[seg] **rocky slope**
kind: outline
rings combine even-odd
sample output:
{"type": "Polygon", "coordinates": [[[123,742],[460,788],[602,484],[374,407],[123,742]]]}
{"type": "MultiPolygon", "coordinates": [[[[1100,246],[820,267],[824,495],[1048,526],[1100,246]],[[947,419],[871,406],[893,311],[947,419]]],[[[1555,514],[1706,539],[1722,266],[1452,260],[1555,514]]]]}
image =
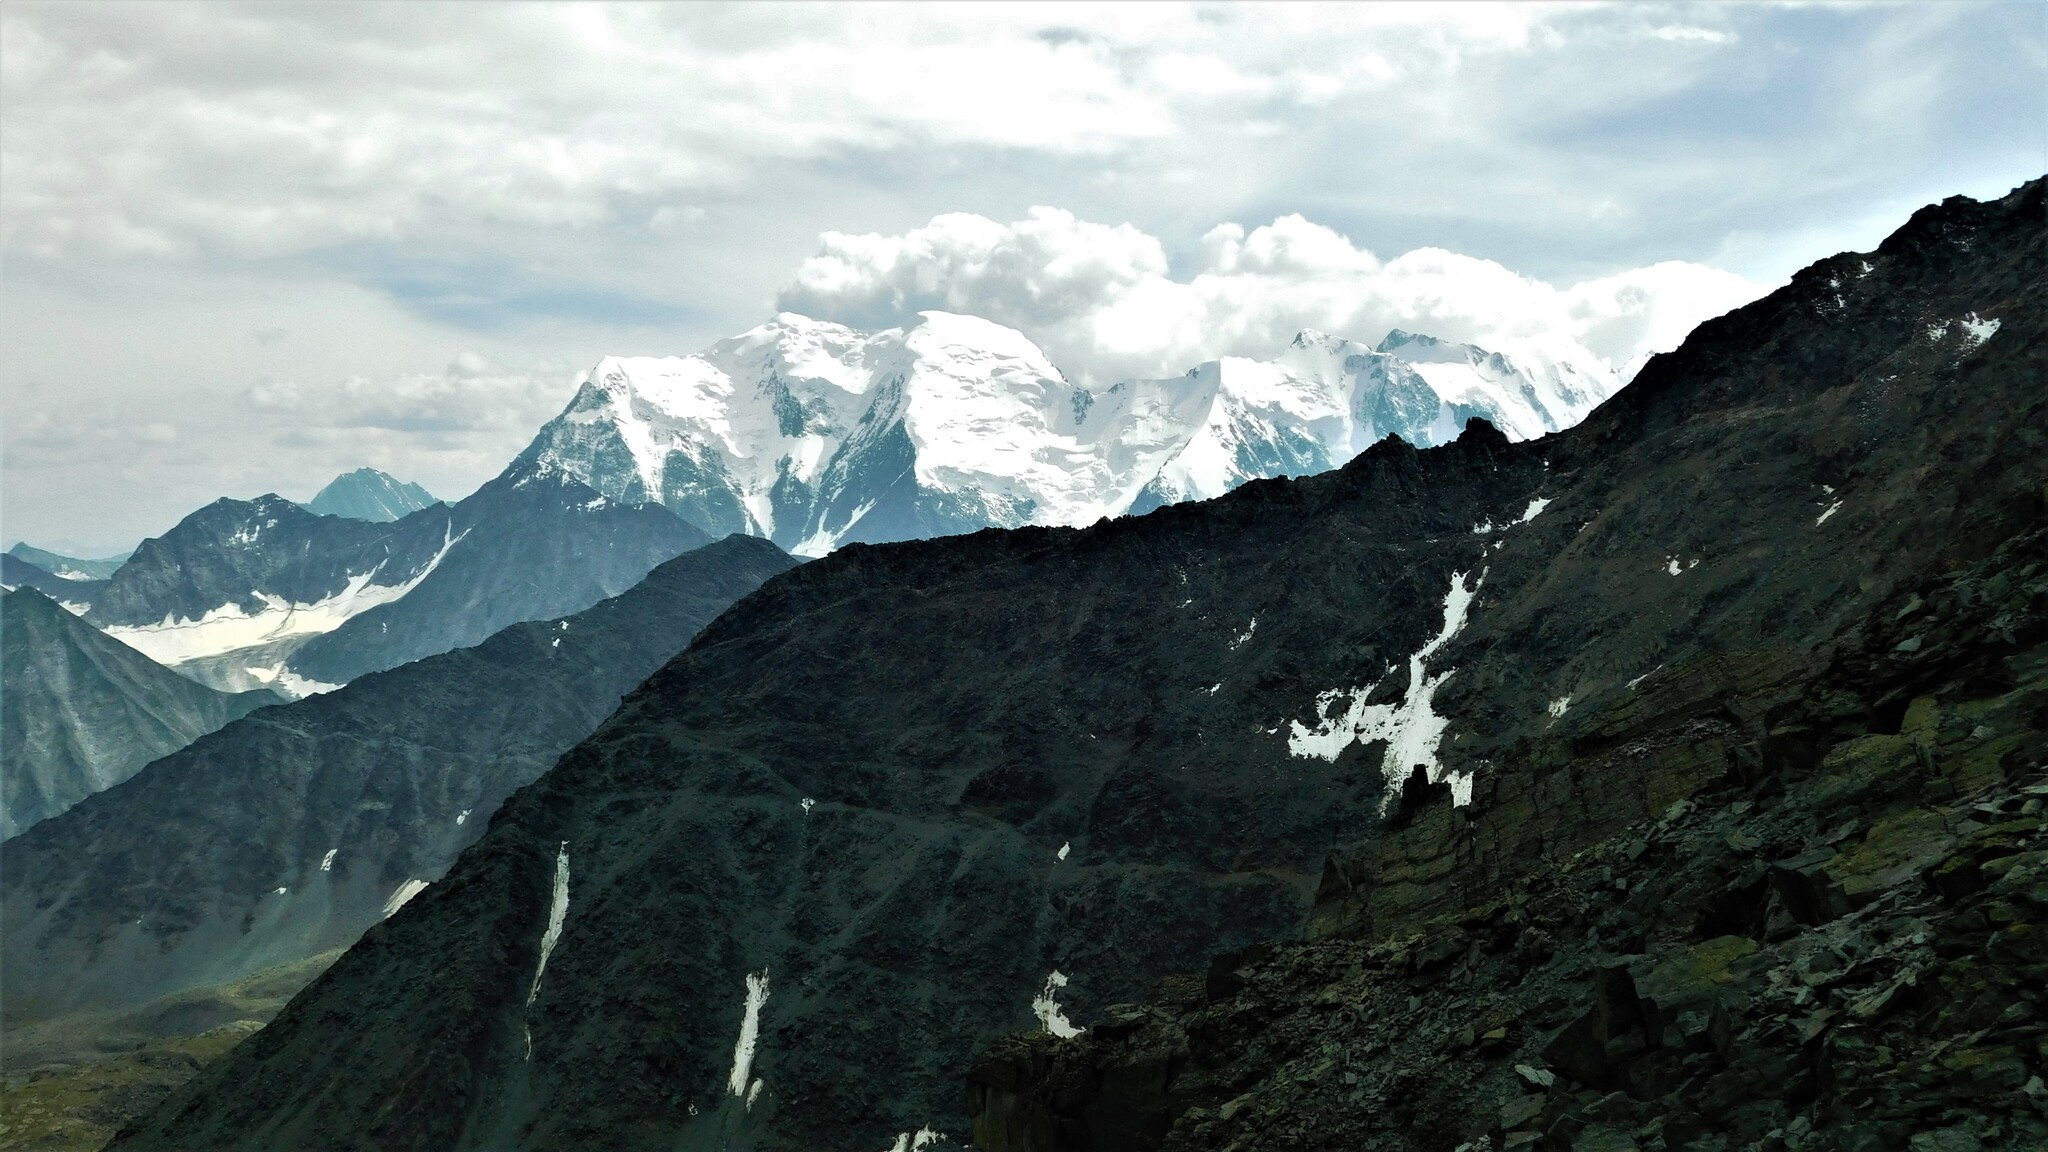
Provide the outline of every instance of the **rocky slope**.
{"type": "Polygon", "coordinates": [[[33,547],[24,542],[18,542],[5,553],[64,579],[98,581],[110,577],[128,557],[128,553],[97,559],[84,559],[60,554],[33,547]]]}
{"type": "MultiPolygon", "coordinates": [[[[2048,986],[2048,820],[2048,532],[2037,529],[2004,542],[1992,556],[1912,587],[1865,622],[1862,642],[1800,696],[1732,697],[1771,725],[1760,741],[1715,740],[1724,771],[1658,814],[1593,840],[1553,824],[1545,851],[1516,859],[1490,858],[1483,831],[1423,790],[1370,854],[1333,864],[1303,941],[1217,956],[1206,972],[1167,978],[1149,1004],[1109,1007],[1077,1038],[1024,1034],[998,1045],[968,1076],[975,1146],[989,1152],[1322,1147],[1356,1149],[1967,1149],[2048,1147],[2048,1026],[2042,997],[2048,986]]],[[[1581,750],[1639,732],[1664,703],[1614,708],[1561,730],[1531,757],[1564,775],[1604,767],[1581,750]]],[[[1695,711],[1711,668],[1667,669],[1665,727],[1695,711]]],[[[1696,747],[1639,739],[1638,773],[1685,772],[1696,747]]]]}
{"type": "Polygon", "coordinates": [[[219,984],[344,945],[441,874],[509,792],[530,781],[598,724],[624,693],[669,658],[721,610],[794,562],[766,541],[740,536],[687,553],[659,567],[634,589],[569,618],[516,624],[483,643],[361,679],[342,689],[248,716],[0,847],[0,976],[9,1023],[88,1008],[124,1008],[183,989],[219,984]]]}
{"type": "Polygon", "coordinates": [[[420,485],[398,480],[388,474],[372,468],[361,468],[339,475],[303,506],[312,513],[375,522],[391,522],[438,502],[420,485]]]}
{"type": "Polygon", "coordinates": [[[630,587],[658,563],[710,539],[657,505],[619,505],[557,470],[517,465],[452,507],[438,504],[388,523],[318,515],[273,494],[250,501],[221,500],[192,514],[163,536],[146,540],[95,597],[87,619],[122,641],[196,680],[227,691],[267,685],[297,696],[330,689],[363,674],[478,642],[511,623],[571,613],[630,587]]]}
{"type": "Polygon", "coordinates": [[[64,811],[87,796],[125,780],[151,761],[169,754],[258,707],[283,701],[264,690],[232,695],[220,693],[182,677],[94,629],[41,593],[24,587],[0,598],[0,757],[0,840],[64,811]]]}
{"type": "MultiPolygon", "coordinates": [[[[1297,934],[1317,895],[1335,933],[1453,913],[1514,889],[1526,861],[1566,856],[1666,813],[1743,763],[1769,764],[1804,739],[1787,711],[1942,573],[1982,562],[2044,516],[2043,201],[2039,182],[1992,204],[1956,199],[1920,213],[1876,251],[1823,260],[1774,295],[1709,323],[1572,431],[1518,444],[1482,423],[1428,453],[1390,440],[1327,476],[1247,483],[1226,497],[1081,529],[1031,529],[840,552],[774,581],[721,618],[543,778],[513,796],[446,878],[364,938],[265,1029],[114,1144],[116,1148],[910,1148],[971,1131],[960,1075],[994,1041],[1031,1024],[1065,1034],[1216,954],[1297,934]]],[[[1880,728],[1903,709],[1884,695],[1842,705],[1880,728]]]]}
{"type": "Polygon", "coordinates": [[[19,588],[31,588],[68,607],[75,614],[81,614],[89,609],[91,601],[104,585],[104,580],[80,579],[60,576],[34,563],[10,553],[0,554],[0,589],[10,592],[19,588]]]}
{"type": "Polygon", "coordinates": [[[869,333],[789,313],[689,358],[605,358],[563,414],[540,431],[525,458],[550,462],[619,501],[659,501],[706,531],[762,534],[801,554],[820,555],[846,542],[879,542],[963,533],[987,526],[1071,525],[1224,493],[1249,479],[1325,472],[1390,433],[1424,446],[1453,439],[1469,417],[1484,417],[1519,440],[1574,424],[1620,382],[1582,350],[1519,349],[1516,357],[1395,331],[1376,348],[1306,330],[1273,362],[1227,357],[1168,380],[1132,380],[1094,389],[1074,386],[1022,333],[975,317],[928,311],[906,328],[869,333]]]}

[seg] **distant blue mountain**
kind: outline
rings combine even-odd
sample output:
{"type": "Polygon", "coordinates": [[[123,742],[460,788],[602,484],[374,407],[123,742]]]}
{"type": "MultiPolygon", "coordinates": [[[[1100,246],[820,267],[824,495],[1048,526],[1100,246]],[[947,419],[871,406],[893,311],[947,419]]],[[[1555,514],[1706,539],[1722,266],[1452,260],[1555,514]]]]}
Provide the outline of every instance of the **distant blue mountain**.
{"type": "Polygon", "coordinates": [[[402,481],[375,469],[365,467],[338,476],[303,506],[314,513],[374,522],[391,522],[436,503],[435,499],[420,485],[402,481]]]}

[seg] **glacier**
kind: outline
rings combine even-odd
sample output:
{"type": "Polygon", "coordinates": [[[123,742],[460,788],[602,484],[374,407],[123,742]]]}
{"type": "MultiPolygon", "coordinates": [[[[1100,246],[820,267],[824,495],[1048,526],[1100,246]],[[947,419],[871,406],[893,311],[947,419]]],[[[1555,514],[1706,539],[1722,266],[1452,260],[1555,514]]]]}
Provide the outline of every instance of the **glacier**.
{"type": "Polygon", "coordinates": [[[1027,525],[1072,526],[1223,494],[1251,479],[1309,474],[1338,467],[1389,434],[1425,448],[1454,439],[1471,417],[1483,417],[1517,440],[1572,426],[1621,386],[1622,377],[1569,341],[1529,338],[1497,351],[1394,329],[1376,346],[1306,329],[1272,361],[1225,356],[1168,379],[1131,379],[1096,388],[1072,383],[1023,332],[974,316],[927,310],[903,327],[870,332],[789,312],[691,356],[602,358],[562,413],[542,429],[520,458],[558,468],[616,501],[659,502],[712,535],[740,532],[765,536],[794,553],[817,556],[843,546],[1027,525]]]}

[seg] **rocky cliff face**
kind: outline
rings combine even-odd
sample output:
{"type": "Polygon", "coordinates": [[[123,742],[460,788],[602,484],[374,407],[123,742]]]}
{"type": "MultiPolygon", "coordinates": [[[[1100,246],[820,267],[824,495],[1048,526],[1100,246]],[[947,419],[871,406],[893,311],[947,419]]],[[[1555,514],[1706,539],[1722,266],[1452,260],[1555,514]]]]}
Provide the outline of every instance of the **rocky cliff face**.
{"type": "MultiPolygon", "coordinates": [[[[730,1148],[906,1147],[974,1130],[959,1075],[1003,1035],[1033,1026],[1064,1035],[1225,952],[1297,934],[1312,912],[1319,936],[1377,946],[1513,894],[1531,871],[1663,818],[1743,765],[1759,779],[1838,740],[1799,708],[1858,652],[1914,654],[1936,640],[1876,634],[1942,574],[1985,561],[2043,517],[2043,201],[2039,183],[1992,204],[1955,200],[1920,214],[1876,252],[1823,260],[1775,295],[1706,325],[1575,430],[1519,445],[1482,423],[1428,453],[1387,441],[1329,476],[1248,483],[1227,497],[1079,530],[1036,529],[841,552],[778,579],[726,615],[544,778],[515,796],[444,881],[369,934],[269,1027],[115,1147],[730,1148]]],[[[977,1079],[980,1119],[1033,1140],[1070,1097],[1040,1089],[1034,1066],[977,1079]]],[[[1830,708],[1897,736],[1919,688],[1871,681],[1830,708]]],[[[1601,1051],[1596,1077],[1636,1075],[1620,991],[1582,1030],[1601,1051]]],[[[1404,952],[1403,966],[1484,965],[1489,944],[1451,937],[1404,952]]],[[[1141,1070],[1128,1079],[1170,1098],[1147,1140],[1189,1120],[1172,1079],[1141,1070]]],[[[1472,1012],[1473,1048],[1523,1043],[1514,1029],[1472,1012]]],[[[1740,907],[1701,929],[1700,945],[1743,933],[1740,907]]],[[[1739,945],[1714,945],[1694,968],[1736,963],[1739,945]]],[[[1645,967],[1632,994],[1639,1018],[1659,978],[1645,967]]],[[[1783,844],[1793,825],[1758,827],[1759,843],[1783,844]]],[[[1433,1117],[1423,1147],[1456,1147],[1433,1117]]],[[[1987,680],[1973,700],[2018,690],[1987,680]]],[[[1428,1103],[1403,1084],[1388,1099],[1428,1103]]]]}
{"type": "Polygon", "coordinates": [[[170,754],[252,710],[283,699],[265,690],[229,696],[185,679],[84,623],[56,602],[32,589],[20,589],[0,599],[0,668],[4,668],[4,684],[0,684],[0,839],[11,837],[38,822],[61,813],[85,797],[127,779],[152,760],[170,754]]]}
{"type": "Polygon", "coordinates": [[[711,618],[794,562],[767,542],[742,536],[670,560],[631,591],[569,618],[516,624],[477,647],[453,651],[243,719],[0,847],[0,974],[9,1024],[68,1011],[130,1007],[179,990],[220,984],[345,945],[442,874],[461,849],[481,835],[498,803],[591,731],[629,689],[674,654],[711,618]]]}

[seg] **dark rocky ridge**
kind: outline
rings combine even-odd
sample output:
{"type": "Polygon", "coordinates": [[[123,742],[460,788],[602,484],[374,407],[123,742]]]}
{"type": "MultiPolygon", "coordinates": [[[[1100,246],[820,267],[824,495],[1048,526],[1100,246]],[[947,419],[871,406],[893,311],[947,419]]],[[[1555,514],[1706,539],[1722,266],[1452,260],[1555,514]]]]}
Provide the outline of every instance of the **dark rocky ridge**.
{"type": "Polygon", "coordinates": [[[795,562],[766,541],[737,536],[671,559],[630,592],[565,619],[516,624],[481,644],[366,677],[344,688],[247,717],[0,847],[0,975],[9,1025],[84,1008],[121,1009],[184,989],[220,984],[349,943],[380,918],[384,904],[407,880],[436,880],[509,792],[535,778],[614,709],[619,699],[723,609],[795,562]]]}
{"type": "Polygon", "coordinates": [[[0,785],[0,840],[70,808],[86,796],[127,779],[149,763],[255,709],[283,701],[268,690],[226,695],[181,677],[95,629],[31,587],[0,597],[0,785]]]}
{"type": "Polygon", "coordinates": [[[1991,205],[1957,199],[1919,214],[1876,253],[1823,260],[1770,298],[1709,323],[1575,431],[1517,446],[1483,426],[1428,454],[1387,442],[1332,475],[1249,484],[1229,497],[1082,530],[1029,530],[842,552],[776,580],[723,617],[552,771],[514,797],[443,882],[365,938],[263,1032],[114,1145],[121,1148],[880,1147],[923,1124],[965,1134],[958,1074],[992,1041],[1031,1022],[1030,1002],[1057,967],[1068,1016],[1084,1021],[1225,950],[1296,933],[1316,891],[1340,896],[1381,841],[1381,748],[1352,746],[1332,764],[1288,755],[1289,722],[1314,721],[1320,693],[1376,683],[1368,703],[1397,701],[1410,686],[1404,663],[1439,632],[1454,577],[1483,572],[1469,624],[1431,657],[1447,769],[1476,773],[1476,802],[1410,851],[1408,883],[1338,918],[1346,932],[1465,906],[1467,886],[1504,891],[1525,858],[1568,854],[1657,815],[1725,774],[1728,751],[1768,735],[1766,721],[1865,641],[1861,625],[1931,573],[1981,557],[2042,515],[2042,197],[2039,183],[1991,205]],[[725,1089],[747,974],[772,974],[753,1068],[765,1086],[751,1103],[725,1089]],[[568,856],[568,910],[536,995],[531,993],[560,852],[568,856]],[[1979,347],[1953,322],[1973,313],[2005,325],[1979,347]]]}
{"type": "MultiPolygon", "coordinates": [[[[990,1152],[1327,1148],[1368,1150],[1503,1149],[2033,1149],[2048,1147],[2048,937],[2048,530],[2036,529],[1881,606],[1862,626],[1863,641],[1797,699],[1764,704],[1770,727],[1758,741],[1707,740],[1724,771],[1661,813],[1576,850],[1568,839],[1491,892],[1459,885],[1437,863],[1476,831],[1428,792],[1353,870],[1371,879],[1326,886],[1310,919],[1310,940],[1218,956],[1204,975],[1167,978],[1149,1005],[1111,1006],[1080,1039],[1024,1035],[1003,1042],[968,1075],[975,1146],[990,1152]],[[1413,894],[1442,890],[1439,914],[1411,914],[1413,894]]],[[[1610,724],[1639,725],[1639,709],[1571,726],[1529,751],[1538,772],[1585,770],[1569,749],[1610,724]]],[[[1646,742],[1634,752],[1643,773],[1698,759],[1697,748],[1646,742]]],[[[1681,666],[1662,674],[1681,684],[1711,670],[1681,666]]]]}
{"type": "Polygon", "coordinates": [[[100,626],[153,624],[171,618],[194,621],[228,604],[255,615],[266,608],[265,595],[308,605],[342,594],[354,579],[391,587],[417,581],[402,597],[358,613],[331,630],[178,663],[178,671],[217,688],[250,687],[250,668],[284,664],[292,674],[330,685],[479,642],[515,622],[565,615],[627,590],[663,561],[711,539],[658,505],[617,504],[559,471],[515,465],[454,506],[436,504],[388,523],[319,515],[273,494],[252,501],[220,500],[192,514],[160,538],[147,539],[95,597],[87,619],[100,626]]]}
{"type": "Polygon", "coordinates": [[[56,575],[39,565],[10,553],[0,554],[0,584],[9,589],[30,588],[56,601],[77,604],[89,604],[105,584],[105,580],[76,580],[56,575]]]}

